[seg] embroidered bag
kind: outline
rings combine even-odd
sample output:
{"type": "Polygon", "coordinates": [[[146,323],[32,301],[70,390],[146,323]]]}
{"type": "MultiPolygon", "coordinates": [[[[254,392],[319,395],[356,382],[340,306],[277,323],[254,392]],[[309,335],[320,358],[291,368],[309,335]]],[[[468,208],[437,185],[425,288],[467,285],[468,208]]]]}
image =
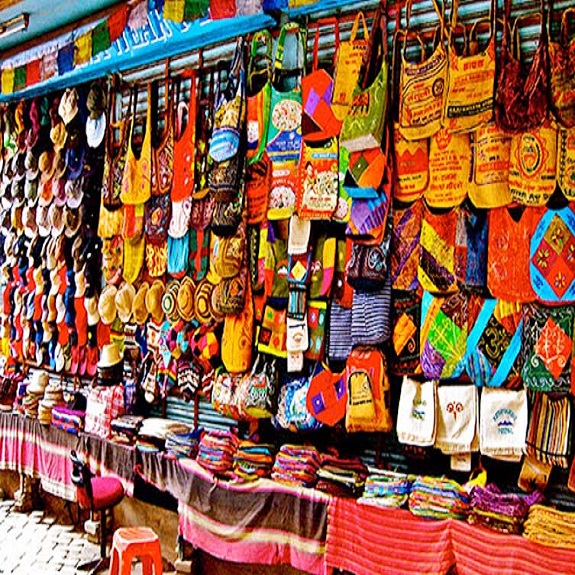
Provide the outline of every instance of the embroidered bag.
{"type": "Polygon", "coordinates": [[[337,119],[343,121],[347,115],[348,110],[351,103],[353,92],[357,84],[363,59],[369,43],[369,33],[363,11],[357,11],[350,34],[349,40],[341,41],[336,51],[336,57],[332,103],[332,109],[337,119]],[[357,37],[360,30],[362,31],[362,38],[357,37]]]}
{"type": "Polygon", "coordinates": [[[241,419],[236,390],[241,381],[243,375],[239,374],[232,374],[221,371],[214,377],[211,393],[211,402],[214,410],[223,415],[237,421],[241,419]]]}
{"type": "Polygon", "coordinates": [[[234,56],[224,86],[219,81],[214,108],[213,127],[209,148],[209,154],[214,161],[219,163],[229,160],[238,155],[240,148],[240,143],[245,125],[246,111],[246,86],[244,64],[244,38],[240,36],[237,40],[234,56]]]}
{"type": "Polygon", "coordinates": [[[168,227],[170,222],[172,202],[168,193],[161,195],[154,195],[145,203],[144,231],[147,243],[158,244],[166,244],[168,235],[168,227]]]}
{"type": "Polygon", "coordinates": [[[461,293],[457,293],[446,297],[435,296],[424,290],[422,299],[420,341],[420,358],[422,371],[425,377],[432,379],[442,379],[457,378],[462,374],[464,366],[463,361],[467,347],[468,327],[467,296],[461,293]]]}
{"type": "Polygon", "coordinates": [[[571,201],[575,200],[575,128],[567,129],[558,128],[557,133],[557,156],[556,177],[557,183],[567,200],[571,201]]]}
{"type": "MultiPolygon", "coordinates": [[[[575,8],[569,7],[563,9],[560,32],[558,41],[552,41],[551,36],[551,30],[548,31],[549,36],[550,84],[550,107],[558,121],[566,128],[575,127],[575,78],[572,72],[575,65],[575,38],[569,38],[569,18],[575,16],[575,8]]],[[[552,22],[552,9],[550,9],[549,22],[552,22]]]]}
{"type": "Polygon", "coordinates": [[[304,140],[324,140],[328,138],[337,138],[341,129],[341,121],[336,118],[331,106],[334,82],[329,72],[325,69],[320,69],[318,52],[321,29],[331,25],[334,30],[335,47],[333,61],[337,52],[339,44],[339,28],[337,19],[333,17],[319,19],[314,23],[316,30],[313,48],[312,72],[302,77],[302,135],[304,140]]]}
{"type": "Polygon", "coordinates": [[[259,352],[265,353],[284,358],[287,358],[286,335],[286,325],[287,309],[273,307],[270,303],[266,303],[261,326],[259,330],[257,347],[259,352]]]}
{"type": "Polygon", "coordinates": [[[568,392],[573,386],[573,342],[575,322],[575,309],[571,306],[547,307],[537,303],[525,304],[523,311],[524,318],[522,340],[522,377],[526,387],[537,391],[548,392],[568,392]]]}
{"type": "Polygon", "coordinates": [[[398,121],[400,134],[407,140],[418,140],[432,136],[440,129],[443,116],[448,70],[448,60],[443,40],[445,36],[443,16],[436,0],[432,3],[439,20],[440,32],[436,38],[436,45],[431,56],[420,63],[408,62],[406,56],[412,6],[412,1],[408,0],[406,7],[406,15],[407,21],[401,58],[401,68],[399,80],[399,112],[398,121]]]}
{"type": "Polygon", "coordinates": [[[472,297],[468,304],[468,329],[467,350],[464,358],[466,371],[473,383],[480,386],[515,388],[522,386],[521,375],[521,351],[523,326],[522,307],[520,303],[490,298],[472,297]]]}
{"type": "Polygon", "coordinates": [[[513,200],[509,189],[509,166],[511,147],[511,137],[504,132],[495,122],[490,122],[476,129],[471,135],[472,141],[471,181],[468,187],[468,194],[471,201],[477,208],[495,208],[507,205],[513,200]]]}
{"type": "Polygon", "coordinates": [[[309,344],[304,354],[305,358],[311,361],[322,361],[324,357],[325,338],[327,315],[327,303],[324,301],[309,301],[307,304],[307,322],[309,337],[309,344]]]}
{"type": "Polygon", "coordinates": [[[336,137],[331,137],[326,140],[303,140],[299,168],[299,184],[297,189],[296,206],[296,211],[299,217],[305,219],[330,219],[337,207],[339,186],[338,179],[338,141],[336,137]]]}
{"type": "Polygon", "coordinates": [[[380,350],[373,348],[355,348],[348,358],[346,364],[345,375],[348,391],[348,401],[345,419],[345,424],[347,432],[388,432],[392,430],[393,426],[390,397],[390,384],[387,371],[387,365],[385,357],[380,350]]]}
{"type": "Polygon", "coordinates": [[[378,345],[390,339],[391,331],[391,283],[389,275],[382,287],[375,291],[354,290],[351,323],[351,341],[353,346],[362,345],[378,345]]]}
{"type": "Polygon", "coordinates": [[[235,277],[222,279],[214,289],[212,296],[212,302],[216,311],[223,315],[240,315],[245,309],[247,298],[247,285],[248,277],[247,268],[243,267],[235,277]]]}
{"type": "Polygon", "coordinates": [[[391,339],[390,368],[392,374],[397,376],[421,374],[420,359],[420,335],[421,297],[418,292],[414,291],[392,291],[393,304],[391,315],[392,330],[391,339]]]}
{"type": "MultiPolygon", "coordinates": [[[[490,33],[488,43],[480,53],[471,53],[459,55],[455,43],[454,32],[458,22],[458,0],[452,2],[451,19],[451,26],[447,29],[448,51],[448,79],[443,122],[444,127],[451,132],[469,132],[488,122],[493,117],[494,95],[494,85],[496,69],[495,20],[496,6],[494,0],[490,3],[489,29],[490,33]]],[[[476,44],[477,28],[483,21],[475,21],[470,32],[470,43],[476,44]]]]}
{"type": "Polygon", "coordinates": [[[444,294],[451,293],[458,289],[455,274],[455,244],[458,214],[458,209],[453,209],[446,211],[434,211],[426,206],[424,210],[420,239],[420,255],[418,271],[418,278],[421,285],[427,291],[444,294]]]}
{"type": "Polygon", "coordinates": [[[304,33],[296,23],[290,23],[282,26],[277,42],[273,82],[271,94],[270,120],[267,138],[266,150],[272,163],[272,178],[269,196],[268,219],[282,219],[290,216],[295,206],[298,177],[298,168],[301,145],[302,98],[301,83],[294,75],[301,74],[305,67],[305,58],[304,33]],[[285,67],[284,58],[288,36],[296,43],[295,57],[289,58],[295,61],[295,67],[290,70],[285,67]]]}
{"type": "Polygon", "coordinates": [[[152,152],[151,144],[152,138],[151,129],[152,125],[151,118],[151,111],[152,85],[148,83],[147,92],[146,120],[143,129],[145,131],[138,155],[134,148],[134,134],[137,122],[136,111],[138,98],[136,93],[133,99],[133,108],[128,145],[127,156],[123,176],[120,198],[125,205],[131,205],[142,204],[148,200],[151,194],[151,178],[152,162],[151,158],[152,152]]]}
{"type": "Polygon", "coordinates": [[[505,0],[504,7],[503,40],[499,60],[496,95],[495,93],[495,116],[497,124],[506,132],[519,133],[531,130],[540,126],[546,118],[548,105],[549,63],[548,55],[546,21],[547,10],[542,1],[539,16],[541,20],[541,30],[537,48],[530,64],[521,61],[520,50],[520,35],[519,31],[522,21],[531,17],[521,15],[516,18],[511,29],[510,22],[511,0],[505,0]]]}
{"type": "Polygon", "coordinates": [[[487,285],[492,295],[497,298],[511,301],[526,302],[535,300],[535,294],[532,287],[529,274],[531,257],[530,252],[530,244],[537,225],[544,212],[544,208],[513,205],[513,206],[492,209],[489,213],[488,232],[488,258],[487,285]]]}
{"type": "Polygon", "coordinates": [[[237,230],[235,235],[228,237],[221,237],[214,234],[214,241],[211,262],[215,273],[221,278],[231,278],[236,276],[240,271],[244,259],[246,244],[246,233],[245,226],[241,225],[237,230]]]}
{"type": "Polygon", "coordinates": [[[418,288],[419,283],[417,274],[420,256],[420,238],[423,210],[423,201],[416,201],[410,204],[402,204],[396,201],[393,205],[392,215],[393,219],[390,255],[390,271],[393,290],[413,290],[418,288]]]}
{"type": "Polygon", "coordinates": [[[262,355],[258,354],[250,374],[245,377],[240,386],[240,407],[242,411],[250,417],[256,419],[262,419],[271,418],[276,411],[278,386],[278,376],[276,362],[274,358],[272,361],[264,359],[262,355]]]}
{"type": "Polygon", "coordinates": [[[555,190],[557,158],[556,154],[557,136],[556,130],[547,123],[540,127],[514,135],[511,140],[509,174],[509,190],[514,201],[527,205],[545,205],[555,190]]]}
{"type": "Polygon", "coordinates": [[[243,194],[239,193],[236,198],[230,201],[218,201],[214,203],[211,221],[211,230],[216,234],[222,236],[230,236],[237,232],[238,228],[242,222],[243,206],[243,194]]]}
{"type": "MultiPolygon", "coordinates": [[[[164,85],[164,128],[158,142],[155,141],[156,132],[152,134],[151,155],[152,162],[151,175],[151,192],[152,196],[169,196],[172,186],[174,170],[174,139],[173,116],[173,97],[170,80],[166,73],[164,85]]],[[[153,84],[155,88],[153,91],[152,108],[153,122],[157,130],[159,120],[158,99],[159,98],[157,86],[153,84]]],[[[167,66],[166,72],[168,72],[169,66],[167,66]]]]}
{"type": "Polygon", "coordinates": [[[355,152],[371,148],[377,148],[381,146],[383,140],[387,110],[388,88],[387,35],[386,6],[380,3],[375,16],[369,41],[369,45],[364,57],[357,84],[353,93],[351,102],[341,128],[340,140],[341,146],[346,148],[350,152],[355,152]]]}
{"type": "Polygon", "coordinates": [[[466,196],[470,177],[471,161],[472,154],[469,134],[454,134],[443,128],[431,137],[429,153],[429,184],[424,194],[427,204],[432,207],[445,208],[456,206],[462,203],[466,196]]]}
{"type": "Polygon", "coordinates": [[[436,413],[438,380],[431,380],[420,382],[408,377],[404,377],[401,386],[396,426],[397,436],[400,443],[425,447],[434,446],[437,428],[437,420],[436,413]]]}
{"type": "Polygon", "coordinates": [[[558,210],[548,209],[543,215],[539,222],[531,239],[530,256],[531,254],[530,270],[531,284],[538,300],[549,305],[567,304],[575,302],[575,215],[572,205],[558,210]]]}

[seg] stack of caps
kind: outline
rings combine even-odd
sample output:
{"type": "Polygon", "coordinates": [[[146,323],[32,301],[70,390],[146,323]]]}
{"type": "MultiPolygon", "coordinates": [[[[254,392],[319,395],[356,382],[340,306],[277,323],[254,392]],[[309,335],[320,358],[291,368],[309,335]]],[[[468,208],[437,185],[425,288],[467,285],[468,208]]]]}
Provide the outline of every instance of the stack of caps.
{"type": "Polygon", "coordinates": [[[85,411],[74,409],[64,406],[54,406],[51,415],[52,419],[51,422],[52,426],[72,434],[77,435],[84,429],[85,411]]]}
{"type": "Polygon", "coordinates": [[[301,486],[311,486],[315,483],[320,463],[320,457],[318,451],[312,446],[302,446],[290,444],[284,444],[280,449],[277,455],[272,471],[272,479],[281,482],[301,486]]]}
{"type": "Polygon", "coordinates": [[[155,451],[164,450],[166,439],[169,433],[188,433],[192,428],[187,424],[164,418],[148,418],[143,420],[142,424],[138,433],[136,444],[137,448],[142,451],[155,451]]]}
{"type": "Polygon", "coordinates": [[[548,546],[573,549],[575,546],[575,513],[572,512],[562,511],[537,504],[530,508],[527,520],[525,522],[523,535],[530,540],[548,546]]]}
{"type": "Polygon", "coordinates": [[[439,478],[435,477],[421,476],[414,481],[409,499],[409,509],[415,515],[429,518],[442,519],[450,518],[465,519],[469,511],[469,496],[462,486],[455,481],[444,477],[439,478]]]}
{"type": "Polygon", "coordinates": [[[215,474],[226,477],[232,478],[233,457],[238,447],[240,442],[236,434],[233,430],[211,430],[203,435],[200,441],[197,459],[198,463],[215,474]]]}
{"type": "Polygon", "coordinates": [[[127,445],[131,445],[135,444],[137,437],[145,417],[137,415],[129,415],[125,414],[113,419],[110,426],[111,430],[111,439],[113,442],[120,443],[127,445]]]}
{"type": "Polygon", "coordinates": [[[531,505],[542,502],[544,498],[542,492],[536,491],[528,495],[522,495],[511,493],[504,493],[494,484],[490,484],[485,487],[475,486],[471,494],[471,509],[468,519],[469,523],[482,525],[491,529],[507,533],[520,534],[531,505]]]}
{"type": "Polygon", "coordinates": [[[61,405],[65,405],[64,397],[62,388],[60,384],[56,382],[50,382],[45,390],[43,399],[40,400],[38,408],[38,419],[41,424],[50,426],[52,418],[52,411],[55,406],[61,405]]]}
{"type": "Polygon", "coordinates": [[[270,477],[274,460],[274,447],[270,444],[259,444],[249,440],[241,441],[234,456],[233,463],[234,476],[241,481],[252,481],[262,477],[270,477]]]}
{"type": "Polygon", "coordinates": [[[26,394],[23,400],[23,405],[25,416],[32,418],[37,418],[38,414],[39,402],[43,398],[45,390],[49,382],[49,377],[46,372],[37,370],[33,374],[30,383],[27,388],[26,394]]]}
{"type": "Polygon", "coordinates": [[[169,432],[166,438],[165,448],[167,456],[175,459],[188,458],[193,459],[197,456],[199,448],[199,443],[203,430],[204,429],[200,428],[189,432],[181,433],[177,433],[169,432]]]}
{"type": "Polygon", "coordinates": [[[321,466],[317,473],[318,480],[316,485],[316,489],[341,497],[358,497],[361,495],[367,473],[367,468],[359,458],[343,458],[336,455],[325,453],[321,453],[321,466]]]}
{"type": "Polygon", "coordinates": [[[362,497],[357,502],[391,508],[399,508],[405,505],[410,494],[415,477],[406,474],[369,468],[370,473],[366,480],[362,497]]]}

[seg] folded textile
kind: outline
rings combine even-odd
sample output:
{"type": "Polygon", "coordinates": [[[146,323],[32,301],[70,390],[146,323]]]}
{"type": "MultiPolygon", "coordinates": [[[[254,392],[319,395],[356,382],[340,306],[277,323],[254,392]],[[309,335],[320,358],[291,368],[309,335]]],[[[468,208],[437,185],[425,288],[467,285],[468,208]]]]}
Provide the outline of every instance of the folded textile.
{"type": "Polygon", "coordinates": [[[444,477],[436,477],[420,476],[414,481],[408,501],[409,509],[415,515],[429,518],[444,519],[449,518],[466,519],[469,509],[469,496],[462,486],[455,481],[444,477]]]}
{"type": "Polygon", "coordinates": [[[290,444],[283,444],[276,456],[271,476],[274,480],[290,484],[302,486],[312,486],[315,482],[317,478],[317,472],[320,466],[320,457],[318,452],[314,447],[308,446],[301,446],[290,444]]]}
{"type": "Polygon", "coordinates": [[[362,503],[379,505],[383,507],[391,507],[398,508],[403,506],[407,502],[415,477],[406,474],[389,471],[379,470],[373,472],[366,478],[363,493],[358,502],[362,503]]]}
{"type": "Polygon", "coordinates": [[[538,504],[534,504],[530,509],[527,519],[524,524],[524,530],[523,535],[530,540],[544,545],[571,549],[575,548],[575,513],[555,509],[538,504]]]}

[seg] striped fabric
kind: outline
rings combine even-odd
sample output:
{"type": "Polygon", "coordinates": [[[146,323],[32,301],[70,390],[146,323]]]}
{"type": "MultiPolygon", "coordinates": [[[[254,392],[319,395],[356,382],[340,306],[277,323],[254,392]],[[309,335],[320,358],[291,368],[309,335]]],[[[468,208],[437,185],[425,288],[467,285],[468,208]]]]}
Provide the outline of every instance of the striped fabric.
{"type": "Polygon", "coordinates": [[[569,395],[557,396],[536,392],[526,441],[526,453],[544,462],[567,469],[569,463],[568,459],[571,454],[570,428],[571,422],[571,401],[569,395]]]}
{"type": "Polygon", "coordinates": [[[359,290],[354,290],[352,311],[351,334],[352,346],[361,345],[378,345],[389,339],[391,332],[390,312],[391,308],[391,279],[389,273],[381,290],[368,292],[359,290]]]}

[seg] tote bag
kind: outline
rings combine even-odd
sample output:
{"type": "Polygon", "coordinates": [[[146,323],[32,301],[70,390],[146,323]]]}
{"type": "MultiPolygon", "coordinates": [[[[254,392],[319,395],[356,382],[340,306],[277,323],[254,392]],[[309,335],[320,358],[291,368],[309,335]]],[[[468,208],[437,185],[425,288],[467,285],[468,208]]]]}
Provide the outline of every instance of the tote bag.
{"type": "MultiPolygon", "coordinates": [[[[439,19],[440,33],[434,50],[431,56],[422,62],[409,62],[406,57],[406,50],[409,33],[405,33],[401,61],[401,70],[399,78],[399,113],[398,120],[400,133],[407,140],[417,140],[430,137],[440,129],[442,123],[445,100],[448,68],[448,59],[443,40],[445,35],[443,15],[436,0],[432,0],[434,8],[439,19]]],[[[406,6],[407,24],[406,28],[409,32],[412,1],[408,0],[406,6]]]]}
{"type": "Polygon", "coordinates": [[[284,67],[284,52],[287,35],[295,37],[297,46],[296,67],[291,70],[293,80],[293,71],[303,71],[305,55],[303,32],[296,23],[291,23],[282,27],[277,43],[273,83],[271,93],[270,121],[268,130],[266,150],[272,163],[272,173],[267,217],[271,219],[285,219],[293,213],[295,207],[298,181],[298,170],[301,145],[302,97],[301,82],[298,78],[287,90],[281,90],[282,76],[287,71],[284,67]]]}

